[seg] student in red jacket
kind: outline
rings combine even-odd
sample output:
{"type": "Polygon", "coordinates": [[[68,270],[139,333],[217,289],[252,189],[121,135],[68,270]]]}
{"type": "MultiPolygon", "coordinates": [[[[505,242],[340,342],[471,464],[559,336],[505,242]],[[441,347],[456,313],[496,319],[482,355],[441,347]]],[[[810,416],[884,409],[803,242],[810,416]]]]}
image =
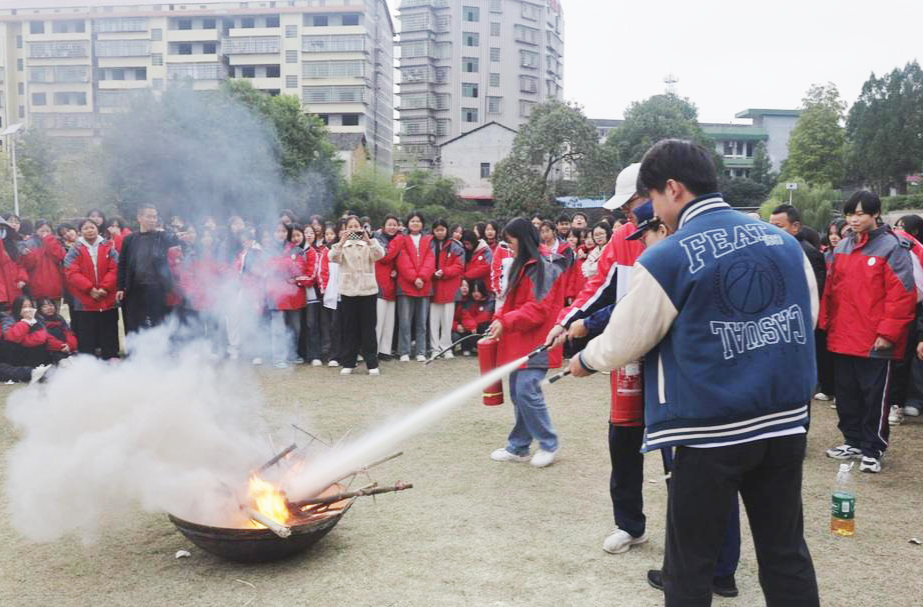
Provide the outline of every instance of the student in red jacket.
{"type": "Polygon", "coordinates": [[[500,237],[502,229],[497,221],[492,220],[485,223],[483,239],[493,253],[500,242],[500,237]]]}
{"type": "Polygon", "coordinates": [[[490,279],[492,254],[489,246],[471,230],[465,230],[462,237],[462,243],[466,253],[465,271],[463,276],[466,281],[480,280],[487,283],[490,279]]]}
{"type": "Polygon", "coordinates": [[[299,362],[296,358],[297,329],[300,325],[300,310],[306,306],[305,291],[296,284],[305,279],[307,270],[302,248],[293,246],[291,242],[292,227],[280,221],[274,227],[272,249],[267,252],[266,280],[267,300],[267,307],[270,311],[271,356],[274,367],[280,369],[288,368],[288,362],[299,362]]]}
{"type": "MultiPolygon", "coordinates": [[[[440,219],[433,223],[431,245],[434,253],[435,269],[433,276],[433,296],[430,308],[430,326],[431,348],[435,353],[448,348],[452,343],[452,331],[456,300],[462,280],[464,253],[463,248],[453,240],[449,238],[447,221],[440,219]]],[[[449,351],[443,356],[448,359],[454,358],[453,352],[449,351]]]]}
{"type": "Polygon", "coordinates": [[[399,233],[399,219],[393,215],[386,215],[383,228],[375,233],[375,237],[385,250],[385,256],[378,260],[375,267],[379,291],[376,311],[377,315],[376,329],[379,357],[385,360],[390,359],[394,334],[397,303],[397,274],[396,261],[403,245],[403,235],[399,233]]]}
{"type": "MultiPolygon", "coordinates": [[[[537,232],[528,220],[518,217],[505,226],[505,235],[514,256],[503,309],[497,312],[488,334],[499,341],[497,348],[497,365],[503,365],[521,357],[542,345],[563,306],[564,284],[560,278],[566,270],[566,261],[561,255],[546,255],[541,251],[537,232]]],[[[505,462],[529,462],[537,468],[552,464],[558,450],[558,439],[550,420],[540,385],[548,369],[561,365],[561,347],[556,348],[533,357],[520,369],[512,373],[509,379],[510,393],[515,410],[515,425],[509,436],[507,447],[495,450],[491,455],[492,460],[505,462]],[[533,456],[529,458],[529,448],[534,439],[540,446],[533,456]]]]}
{"type": "Polygon", "coordinates": [[[398,276],[399,348],[400,362],[410,362],[411,330],[415,326],[415,342],[416,360],[422,362],[426,360],[425,354],[427,349],[426,337],[433,275],[435,268],[435,260],[430,243],[432,236],[423,234],[424,218],[421,213],[414,211],[407,218],[406,223],[408,232],[402,240],[401,250],[397,260],[398,276]]]}
{"type": "Polygon", "coordinates": [[[52,363],[52,357],[47,347],[48,343],[48,334],[42,322],[37,316],[37,311],[32,298],[25,296],[19,296],[14,300],[10,314],[4,316],[0,325],[2,329],[2,337],[5,362],[9,364],[34,368],[52,363]]]}
{"type": "MultiPolygon", "coordinates": [[[[299,343],[299,354],[306,361],[310,361],[311,366],[322,366],[320,314],[322,303],[320,298],[318,284],[319,268],[321,261],[321,255],[316,242],[314,229],[310,224],[303,227],[304,242],[303,246],[306,271],[304,278],[297,282],[305,290],[306,302],[302,332],[302,338],[299,343]]],[[[323,247],[324,255],[328,250],[323,247]]]]}
{"type": "Polygon", "coordinates": [[[480,281],[462,281],[459,291],[460,298],[455,307],[453,342],[458,342],[463,338],[471,337],[460,343],[460,348],[463,356],[471,356],[476,347],[475,335],[480,336],[486,332],[494,316],[495,299],[485,284],[480,281]]]}
{"type": "Polygon", "coordinates": [[[19,242],[18,231],[5,220],[0,220],[0,310],[8,310],[27,284],[29,279],[28,275],[20,260],[19,242]]]}
{"type": "Polygon", "coordinates": [[[880,225],[881,203],[876,194],[860,190],[844,204],[843,210],[852,231],[841,240],[832,253],[822,300],[819,323],[827,332],[827,345],[835,360],[836,403],[840,429],[845,439],[845,444],[827,450],[828,457],[839,459],[861,458],[859,470],[872,473],[881,472],[881,456],[888,447],[889,431],[888,416],[889,394],[892,372],[892,362],[901,358],[905,350],[909,327],[914,318],[916,297],[909,242],[898,238],[887,225],[880,225]]]}
{"type": "Polygon", "coordinates": [[[65,319],[59,314],[56,302],[48,297],[37,298],[37,312],[36,316],[43,324],[48,335],[47,348],[55,362],[77,353],[78,349],[77,338],[65,319]]]}
{"type": "Polygon", "coordinates": [[[35,225],[34,234],[21,245],[21,261],[29,275],[29,284],[32,295],[37,298],[46,297],[58,300],[64,295],[64,280],[62,264],[65,254],[64,248],[53,232],[50,224],[44,220],[38,220],[35,225]]]}

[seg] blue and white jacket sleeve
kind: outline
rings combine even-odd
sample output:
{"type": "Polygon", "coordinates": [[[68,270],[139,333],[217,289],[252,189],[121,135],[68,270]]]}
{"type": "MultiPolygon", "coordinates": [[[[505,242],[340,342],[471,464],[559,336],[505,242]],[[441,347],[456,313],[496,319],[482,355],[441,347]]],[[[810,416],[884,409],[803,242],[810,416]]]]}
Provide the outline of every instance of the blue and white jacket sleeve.
{"type": "Polygon", "coordinates": [[[614,308],[608,323],[603,333],[591,341],[578,357],[585,368],[595,371],[610,371],[640,359],[664,338],[679,313],[664,289],[640,263],[635,263],[627,294],[614,308]]]}
{"type": "Polygon", "coordinates": [[[603,332],[609,321],[616,304],[611,304],[593,313],[584,319],[584,326],[591,338],[595,337],[603,332]]]}

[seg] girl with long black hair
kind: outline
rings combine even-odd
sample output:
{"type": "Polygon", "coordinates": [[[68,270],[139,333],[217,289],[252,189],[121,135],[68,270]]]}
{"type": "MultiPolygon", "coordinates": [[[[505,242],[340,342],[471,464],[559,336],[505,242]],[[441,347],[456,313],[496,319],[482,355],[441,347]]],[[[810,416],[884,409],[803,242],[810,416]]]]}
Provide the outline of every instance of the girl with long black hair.
{"type": "MultiPolygon", "coordinates": [[[[497,364],[502,365],[522,357],[543,344],[563,305],[565,286],[562,277],[567,268],[567,259],[558,254],[544,255],[540,249],[538,231],[525,218],[515,218],[505,228],[505,238],[514,257],[509,273],[509,280],[502,309],[498,311],[488,331],[489,336],[499,340],[497,348],[497,364]]],[[[505,462],[529,462],[537,468],[553,464],[558,448],[558,438],[552,426],[540,385],[548,369],[560,366],[562,357],[561,347],[557,347],[532,357],[523,367],[511,373],[509,383],[515,414],[515,425],[509,435],[507,446],[496,450],[491,455],[492,460],[505,462]],[[533,439],[539,443],[539,450],[530,458],[529,450],[533,439]]]]}
{"type": "Polygon", "coordinates": [[[0,222],[0,270],[0,310],[8,310],[12,304],[21,294],[29,279],[28,274],[20,260],[18,231],[5,219],[0,222]]]}
{"type": "MultiPolygon", "coordinates": [[[[430,309],[430,328],[431,350],[437,352],[449,348],[452,343],[452,328],[455,311],[455,304],[461,283],[464,266],[465,252],[462,246],[449,237],[448,226],[446,220],[438,219],[433,223],[432,230],[433,239],[431,245],[434,254],[435,268],[433,276],[433,294],[430,309]]],[[[448,359],[455,357],[450,350],[444,357],[448,359]]]]}

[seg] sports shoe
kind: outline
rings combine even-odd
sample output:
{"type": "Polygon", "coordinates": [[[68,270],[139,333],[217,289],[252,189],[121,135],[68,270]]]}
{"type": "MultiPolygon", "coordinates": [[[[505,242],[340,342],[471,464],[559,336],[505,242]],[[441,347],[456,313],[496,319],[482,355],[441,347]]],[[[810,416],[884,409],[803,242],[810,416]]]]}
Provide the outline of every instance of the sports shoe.
{"type": "Polygon", "coordinates": [[[277,362],[279,363],[274,363],[273,366],[276,369],[288,369],[290,368],[288,364],[284,362],[277,362]]]}
{"type": "Polygon", "coordinates": [[[409,355],[401,355],[399,360],[401,361],[399,362],[410,362],[410,358],[409,355]]]}
{"type": "Polygon", "coordinates": [[[41,365],[31,370],[30,384],[40,383],[45,377],[47,373],[51,368],[51,365],[41,365]]]}
{"type": "Polygon", "coordinates": [[[646,533],[636,538],[625,531],[617,528],[604,539],[603,550],[611,554],[619,554],[627,552],[633,545],[638,545],[648,541],[648,537],[646,533]]]}
{"type": "Polygon", "coordinates": [[[547,451],[543,449],[539,449],[532,457],[529,463],[534,467],[540,468],[549,466],[555,461],[556,451],[554,452],[547,451]]]}
{"type": "Polygon", "coordinates": [[[916,406],[905,405],[903,412],[905,416],[916,417],[920,416],[920,408],[916,406]]]}
{"type": "Polygon", "coordinates": [[[259,366],[263,364],[263,359],[260,357],[256,357],[252,359],[252,364],[255,366],[259,366]]]}
{"type": "Polygon", "coordinates": [[[823,401],[833,401],[834,399],[833,397],[822,392],[818,393],[814,395],[814,400],[823,401]]]}
{"type": "Polygon", "coordinates": [[[462,353],[463,356],[468,357],[472,356],[473,355],[471,351],[469,350],[463,350],[462,353]]]}
{"type": "Polygon", "coordinates": [[[902,423],[904,418],[904,414],[903,407],[896,405],[892,405],[889,412],[888,421],[889,425],[893,426],[897,426],[902,423]]]}
{"type": "Polygon", "coordinates": [[[345,367],[343,367],[340,371],[340,375],[351,375],[353,372],[353,368],[345,367]]]}
{"type": "Polygon", "coordinates": [[[443,356],[444,359],[448,360],[453,359],[455,358],[454,354],[450,351],[447,351],[443,356]]]}
{"type": "Polygon", "coordinates": [[[517,455],[510,452],[505,448],[500,448],[491,453],[490,457],[493,461],[502,462],[509,462],[522,463],[530,461],[529,455],[517,455]]]}
{"type": "MultiPolygon", "coordinates": [[[[729,598],[733,598],[739,595],[734,576],[730,575],[725,577],[714,577],[712,584],[713,593],[719,596],[729,598]]],[[[663,590],[662,570],[649,570],[647,574],[647,580],[650,586],[662,592],[663,590]]]]}
{"type": "Polygon", "coordinates": [[[324,365],[320,359],[315,359],[311,361],[311,366],[314,367],[320,367],[324,365]]]}
{"type": "Polygon", "coordinates": [[[831,448],[826,450],[827,457],[840,460],[857,459],[861,457],[861,450],[846,444],[844,444],[837,447],[831,448]]]}
{"type": "Polygon", "coordinates": [[[863,456],[860,463],[859,470],[862,472],[875,473],[879,473],[881,470],[881,459],[863,456]]]}
{"type": "Polygon", "coordinates": [[[371,376],[380,376],[381,374],[380,370],[379,368],[375,368],[373,369],[369,369],[368,374],[371,376]]]}
{"type": "Polygon", "coordinates": [[[422,355],[417,355],[415,359],[418,362],[425,362],[428,360],[427,359],[424,355],[420,354],[422,355]]]}
{"type": "Polygon", "coordinates": [[[301,365],[305,364],[305,360],[301,357],[297,357],[291,361],[289,361],[293,364],[297,365],[301,365]]]}
{"type": "Polygon", "coordinates": [[[334,360],[330,360],[328,363],[328,367],[333,368],[339,367],[339,365],[338,361],[334,360]]]}

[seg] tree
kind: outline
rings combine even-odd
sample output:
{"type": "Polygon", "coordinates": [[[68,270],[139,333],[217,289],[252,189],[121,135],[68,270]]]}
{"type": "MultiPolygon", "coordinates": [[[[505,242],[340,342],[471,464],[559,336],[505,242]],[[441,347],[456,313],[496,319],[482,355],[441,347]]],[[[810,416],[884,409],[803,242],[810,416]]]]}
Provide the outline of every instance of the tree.
{"type": "MultiPolygon", "coordinates": [[[[663,94],[653,96],[642,102],[633,102],[625,113],[625,122],[612,131],[603,146],[613,147],[617,156],[624,165],[639,162],[650,147],[662,139],[676,138],[694,141],[713,151],[715,147],[714,142],[706,136],[697,121],[697,108],[687,99],[681,98],[674,94],[663,94]]],[[[715,160],[720,162],[720,157],[714,152],[715,160]]],[[[724,164],[718,164],[720,174],[724,164]]]]}
{"type": "Polygon", "coordinates": [[[753,158],[753,165],[749,176],[751,180],[766,187],[768,192],[775,186],[778,179],[778,174],[772,171],[772,165],[770,160],[765,142],[760,141],[755,148],[753,158]]]}
{"type": "Polygon", "coordinates": [[[764,185],[749,178],[734,178],[726,180],[722,185],[721,191],[726,202],[736,207],[758,207],[765,201],[770,189],[764,185]]]}
{"type": "Polygon", "coordinates": [[[771,211],[779,205],[788,203],[790,194],[793,205],[801,212],[803,225],[811,227],[822,233],[826,227],[833,218],[835,206],[841,201],[842,195],[827,184],[809,184],[803,179],[797,177],[788,181],[798,184],[798,189],[794,191],[787,191],[785,183],[780,183],[769,193],[769,199],[760,207],[760,213],[763,218],[768,220],[771,211]]]}
{"type": "Polygon", "coordinates": [[[534,107],[527,122],[521,128],[514,140],[512,153],[497,165],[492,178],[495,200],[499,213],[504,216],[513,216],[550,208],[559,178],[555,172],[567,163],[578,167],[598,146],[596,129],[583,113],[579,106],[557,101],[551,101],[534,107]]]}
{"type": "Polygon", "coordinates": [[[841,125],[845,105],[841,100],[836,86],[829,83],[825,85],[812,85],[803,101],[802,113],[791,134],[788,146],[789,152],[783,177],[788,180],[795,176],[800,176],[810,184],[839,184],[844,177],[845,161],[845,130],[841,125]]]}
{"type": "Polygon", "coordinates": [[[40,129],[29,129],[16,144],[20,214],[27,217],[55,219],[61,217],[61,211],[56,176],[56,169],[59,158],[58,148],[52,138],[40,129]]]}
{"type": "Polygon", "coordinates": [[[595,146],[581,164],[576,186],[576,194],[580,196],[608,198],[614,193],[614,186],[618,174],[625,166],[620,157],[612,137],[608,137],[599,145],[595,146]]]}
{"type": "Polygon", "coordinates": [[[400,202],[400,191],[388,176],[373,170],[371,167],[355,172],[347,184],[341,196],[333,207],[338,217],[348,210],[360,216],[369,216],[373,225],[382,225],[386,215],[391,214],[403,215],[405,211],[400,202]]]}
{"type": "Polygon", "coordinates": [[[904,193],[906,187],[904,176],[920,170],[923,156],[923,88],[923,71],[915,61],[880,78],[872,74],[863,86],[860,96],[849,112],[846,130],[849,142],[848,163],[851,177],[858,182],[864,182],[879,193],[884,193],[891,184],[904,193]]]}

